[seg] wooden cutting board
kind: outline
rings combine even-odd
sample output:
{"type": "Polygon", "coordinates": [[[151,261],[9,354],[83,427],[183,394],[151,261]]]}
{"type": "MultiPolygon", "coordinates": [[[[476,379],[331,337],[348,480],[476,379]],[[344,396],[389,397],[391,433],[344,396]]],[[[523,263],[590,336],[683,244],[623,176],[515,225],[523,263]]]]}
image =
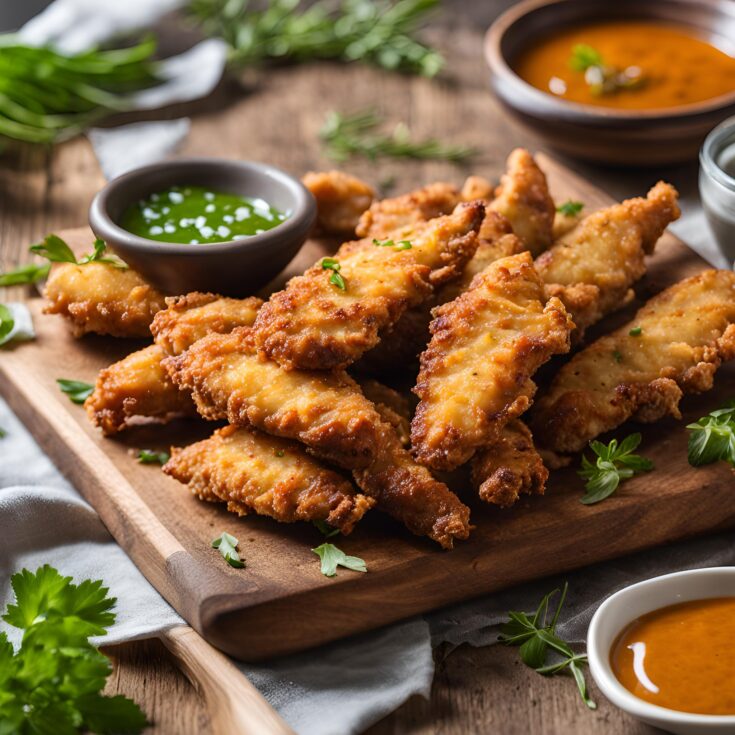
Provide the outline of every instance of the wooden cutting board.
{"type": "MultiPolygon", "coordinates": [[[[340,570],[336,578],[323,577],[312,549],[323,540],[309,524],[285,525],[260,517],[236,518],[221,507],[196,500],[184,486],[163,475],[157,466],[140,465],[133,456],[139,448],[165,448],[208,436],[213,426],[192,420],[166,426],[141,426],[115,439],[105,439],[90,425],[82,408],[71,403],[56,386],[57,377],[93,382],[98,370],[140,346],[135,342],[91,336],[75,341],[59,317],[41,315],[41,300],[31,301],[38,337],[36,341],[0,351],[0,391],[51,457],[99,513],[113,535],[155,587],[203,637],[221,649],[244,660],[257,660],[300,650],[539,577],[562,572],[691,535],[735,525],[734,477],[725,462],[694,470],[687,462],[685,425],[735,396],[735,364],[720,369],[712,392],[683,400],[684,421],[665,420],[653,426],[635,427],[643,432],[642,452],[654,461],[656,470],[626,482],[614,497],[590,508],[581,504],[582,484],[573,467],[552,473],[545,497],[525,499],[510,511],[489,507],[476,500],[468,486],[457,489],[472,509],[473,534],[453,551],[443,552],[428,540],[414,537],[393,521],[374,512],[368,515],[352,535],[337,542],[345,552],[366,559],[368,574],[340,570]],[[224,530],[238,537],[247,569],[230,569],[209,543],[224,530]]],[[[643,299],[708,265],[672,235],[666,234],[649,262],[649,274],[637,289],[643,299]]],[[[591,210],[609,204],[609,197],[547,157],[540,157],[556,200],[579,199],[591,210]]],[[[288,269],[288,276],[301,271],[324,253],[324,244],[309,242],[288,269]]],[[[75,247],[87,248],[92,233],[84,229],[60,233],[75,247]]],[[[631,316],[633,305],[595,330],[599,333],[631,316]]],[[[625,425],[616,434],[623,437],[634,428],[625,425]]]]}

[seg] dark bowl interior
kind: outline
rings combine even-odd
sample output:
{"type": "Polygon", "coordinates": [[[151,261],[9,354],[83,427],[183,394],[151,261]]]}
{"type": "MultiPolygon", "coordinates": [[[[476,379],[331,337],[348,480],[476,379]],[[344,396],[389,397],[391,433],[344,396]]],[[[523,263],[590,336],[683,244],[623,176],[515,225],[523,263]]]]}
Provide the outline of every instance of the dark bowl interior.
{"type": "Polygon", "coordinates": [[[299,181],[279,169],[261,163],[216,159],[181,159],[162,162],[136,169],[110,182],[97,194],[90,208],[90,226],[97,236],[105,240],[116,253],[153,285],[167,293],[178,294],[196,290],[235,295],[247,295],[256,291],[275,277],[298,252],[315,221],[316,205],[312,196],[299,181]],[[134,235],[118,225],[122,216],[129,206],[139,200],[174,185],[197,185],[250,197],[261,197],[278,209],[289,214],[286,220],[270,230],[244,239],[196,245],[158,242],[134,235]]]}
{"type": "Polygon", "coordinates": [[[559,29],[590,21],[631,19],[656,21],[690,28],[700,37],[729,53],[735,52],[735,3],[731,0],[564,0],[531,0],[514,6],[501,16],[488,31],[485,49],[491,72],[491,86],[501,103],[515,118],[553,146],[573,156],[620,165],[635,165],[672,163],[695,158],[702,141],[711,128],[735,111],[735,91],[725,96],[692,105],[645,111],[620,110],[570,102],[533,87],[516,75],[512,68],[519,55],[537,40],[559,29]]]}

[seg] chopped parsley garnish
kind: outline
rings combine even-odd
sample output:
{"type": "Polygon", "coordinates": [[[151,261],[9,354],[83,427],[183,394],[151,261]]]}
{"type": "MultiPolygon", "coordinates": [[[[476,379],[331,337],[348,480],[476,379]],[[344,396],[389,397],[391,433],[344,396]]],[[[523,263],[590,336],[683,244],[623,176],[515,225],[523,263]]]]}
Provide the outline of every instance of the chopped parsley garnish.
{"type": "Polygon", "coordinates": [[[577,201],[569,200],[556,207],[556,211],[565,216],[572,217],[580,213],[584,207],[584,203],[577,201]]]}
{"type": "Polygon", "coordinates": [[[409,240],[401,240],[397,242],[391,239],[387,239],[382,241],[378,239],[374,238],[372,243],[376,246],[383,247],[388,247],[392,248],[396,250],[405,250],[412,249],[413,246],[409,240]]]}
{"type": "Polygon", "coordinates": [[[234,568],[244,568],[245,564],[241,559],[237,551],[238,539],[224,531],[220,536],[212,541],[212,547],[218,550],[227,563],[234,568]]]}
{"type": "Polygon", "coordinates": [[[617,349],[613,351],[612,355],[614,359],[617,363],[621,363],[623,359],[623,354],[617,349]]]}
{"type": "Polygon", "coordinates": [[[346,290],[346,284],[344,278],[340,273],[341,265],[336,259],[327,257],[322,259],[321,265],[323,270],[331,270],[332,272],[329,278],[329,282],[342,290],[346,290]]]}
{"type": "Polygon", "coordinates": [[[634,433],[625,438],[619,445],[617,440],[613,438],[607,446],[598,441],[592,441],[589,446],[597,457],[593,465],[583,454],[581,468],[578,472],[579,476],[587,480],[585,485],[586,493],[580,500],[583,504],[594,504],[603,500],[613,494],[621,482],[632,477],[637,474],[653,470],[653,463],[649,460],[633,453],[639,446],[642,438],[640,433],[634,433]]]}
{"type": "Polygon", "coordinates": [[[64,379],[56,379],[62,392],[66,394],[73,403],[78,404],[83,404],[86,399],[94,392],[94,385],[80,381],[64,379]]]}
{"type": "Polygon", "coordinates": [[[724,408],[713,411],[704,417],[686,427],[691,432],[688,444],[688,460],[691,465],[696,467],[713,463],[719,461],[725,461],[735,467],[735,399],[726,403],[724,408]]]}
{"type": "Polygon", "coordinates": [[[337,572],[337,567],[340,566],[355,571],[364,573],[368,571],[365,562],[362,558],[347,555],[331,543],[324,543],[311,550],[321,559],[321,566],[320,570],[322,574],[328,577],[336,576],[337,572]]]}
{"type": "Polygon", "coordinates": [[[633,328],[629,331],[629,335],[635,337],[640,336],[642,333],[642,327],[638,326],[633,328]]]}
{"type": "Polygon", "coordinates": [[[120,695],[111,697],[100,694],[112,669],[109,659],[88,641],[91,636],[103,636],[116,619],[112,610],[116,601],[100,581],[85,580],[76,585],[47,564],[32,573],[26,569],[10,577],[16,603],[8,605],[3,621],[23,631],[20,647],[15,651],[5,632],[0,633],[0,731],[7,733],[138,733],[149,723],[136,703],[120,695]]]}
{"type": "Polygon", "coordinates": [[[141,464],[156,464],[163,465],[169,461],[170,457],[169,453],[165,451],[158,451],[145,449],[141,449],[138,453],[137,458],[141,464]]]}
{"type": "Polygon", "coordinates": [[[279,457],[284,457],[285,455],[285,450],[281,449],[276,449],[278,450],[274,450],[274,456],[279,457]]]}

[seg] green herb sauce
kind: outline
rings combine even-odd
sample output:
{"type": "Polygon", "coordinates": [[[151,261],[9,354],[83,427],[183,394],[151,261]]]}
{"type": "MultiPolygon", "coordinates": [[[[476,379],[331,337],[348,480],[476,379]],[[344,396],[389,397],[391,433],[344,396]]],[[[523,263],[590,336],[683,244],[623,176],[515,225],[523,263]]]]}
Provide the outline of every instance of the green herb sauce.
{"type": "Polygon", "coordinates": [[[123,228],[135,235],[162,242],[187,244],[216,243],[246,238],[273,228],[285,220],[289,215],[279,211],[262,199],[215,191],[205,186],[172,186],[164,191],[154,193],[132,205],[125,211],[120,223],[123,228]]]}

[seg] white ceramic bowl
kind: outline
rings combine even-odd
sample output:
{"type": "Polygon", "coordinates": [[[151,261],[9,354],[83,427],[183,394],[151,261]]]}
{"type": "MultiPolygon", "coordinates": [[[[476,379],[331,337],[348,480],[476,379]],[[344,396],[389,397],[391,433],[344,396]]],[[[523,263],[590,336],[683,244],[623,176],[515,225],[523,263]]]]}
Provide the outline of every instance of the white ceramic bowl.
{"type": "Polygon", "coordinates": [[[735,596],[735,567],[717,567],[680,572],[657,577],[629,586],[611,596],[598,608],[591,621],[587,642],[587,651],[591,674],[602,692],[614,705],[642,721],[678,735],[693,735],[735,733],[735,715],[705,715],[685,713],[651,704],[633,695],[615,677],[610,662],[610,651],[617,636],[629,623],[642,615],[673,604],[702,599],[735,596]]]}

